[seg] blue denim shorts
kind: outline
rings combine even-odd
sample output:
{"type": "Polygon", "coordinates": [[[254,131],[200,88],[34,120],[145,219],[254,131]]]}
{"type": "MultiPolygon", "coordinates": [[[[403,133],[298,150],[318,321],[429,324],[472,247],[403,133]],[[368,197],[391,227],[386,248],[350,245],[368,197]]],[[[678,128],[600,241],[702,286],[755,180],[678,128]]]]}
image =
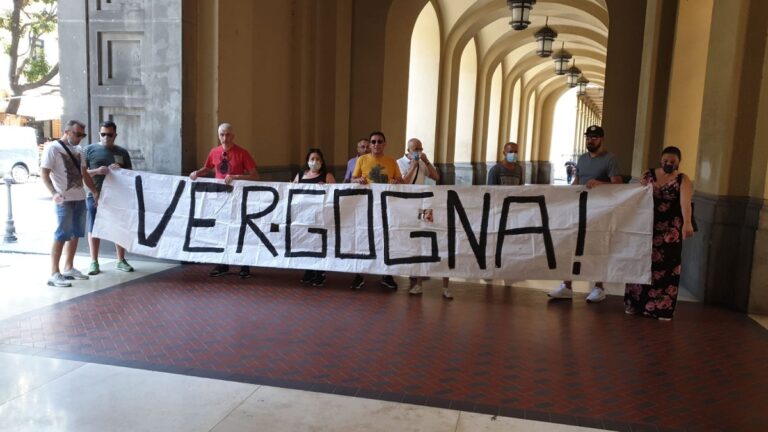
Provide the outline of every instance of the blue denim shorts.
{"type": "Polygon", "coordinates": [[[73,238],[85,237],[85,229],[86,209],[85,200],[77,201],[64,201],[61,205],[55,204],[55,210],[57,215],[58,225],[54,235],[55,241],[67,241],[73,238]]]}
{"type": "Polygon", "coordinates": [[[87,217],[87,232],[92,233],[96,215],[97,209],[95,201],[93,197],[89,195],[86,199],[87,217]]]}

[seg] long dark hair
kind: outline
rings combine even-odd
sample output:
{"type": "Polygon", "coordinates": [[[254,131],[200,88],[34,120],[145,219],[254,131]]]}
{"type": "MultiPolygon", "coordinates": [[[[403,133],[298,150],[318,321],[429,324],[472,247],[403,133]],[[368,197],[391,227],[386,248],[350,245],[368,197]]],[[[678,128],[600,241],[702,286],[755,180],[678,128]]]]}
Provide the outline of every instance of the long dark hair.
{"type": "Polygon", "coordinates": [[[305,171],[309,171],[310,169],[308,165],[308,160],[312,153],[317,153],[319,156],[322,164],[319,172],[320,176],[326,177],[327,173],[326,165],[323,153],[319,148],[310,148],[307,153],[305,158],[305,162],[302,168],[302,175],[305,171]]]}
{"type": "Polygon", "coordinates": [[[675,155],[678,157],[679,161],[682,161],[682,156],[681,152],[679,148],[674,146],[668,146],[662,150],[662,155],[667,154],[675,155]]]}

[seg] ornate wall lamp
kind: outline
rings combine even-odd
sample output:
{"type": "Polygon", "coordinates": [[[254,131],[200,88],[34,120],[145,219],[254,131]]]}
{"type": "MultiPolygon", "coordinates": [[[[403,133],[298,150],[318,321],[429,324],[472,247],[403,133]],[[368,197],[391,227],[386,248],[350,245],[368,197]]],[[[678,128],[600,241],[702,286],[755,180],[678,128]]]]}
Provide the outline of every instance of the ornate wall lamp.
{"type": "Polygon", "coordinates": [[[569,64],[570,60],[572,56],[569,52],[564,49],[564,41],[561,48],[562,49],[553,55],[555,66],[555,74],[560,75],[564,75],[567,71],[569,64]]]}
{"type": "Polygon", "coordinates": [[[533,6],[536,2],[536,0],[507,0],[507,5],[511,12],[512,18],[509,24],[513,29],[518,31],[526,29],[530,23],[530,12],[533,6]]]}
{"type": "Polygon", "coordinates": [[[537,31],[534,36],[537,43],[537,49],[536,54],[540,57],[547,58],[545,57],[550,57],[553,51],[552,46],[554,41],[558,35],[552,28],[548,27],[548,16],[544,27],[537,31]]]}
{"type": "Polygon", "coordinates": [[[589,80],[582,74],[577,81],[577,96],[582,96],[586,95],[587,86],[589,82],[589,80]]]}
{"type": "Polygon", "coordinates": [[[577,67],[576,68],[576,63],[575,58],[573,64],[566,72],[567,78],[567,83],[569,88],[573,88],[577,86],[579,77],[582,75],[582,71],[577,67]]]}

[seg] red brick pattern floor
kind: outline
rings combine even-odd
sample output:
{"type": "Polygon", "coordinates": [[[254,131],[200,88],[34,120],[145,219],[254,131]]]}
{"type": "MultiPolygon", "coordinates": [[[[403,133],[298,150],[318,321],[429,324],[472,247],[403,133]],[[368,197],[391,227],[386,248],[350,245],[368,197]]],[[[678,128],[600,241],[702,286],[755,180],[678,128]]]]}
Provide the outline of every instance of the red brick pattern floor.
{"type": "Polygon", "coordinates": [[[675,321],[664,323],[623,313],[622,298],[614,297],[592,306],[582,300],[549,302],[543,292],[521,288],[484,287],[470,284],[457,289],[452,303],[440,298],[439,281],[433,281],[422,298],[380,290],[377,278],[370,276],[362,292],[349,291],[349,275],[330,274],[325,288],[299,287],[299,271],[253,269],[255,278],[243,281],[235,276],[209,278],[205,266],[189,265],[8,319],[0,322],[0,350],[356,396],[617,430],[636,431],[692,430],[758,431],[768,426],[768,332],[742,314],[694,303],[680,303],[675,321]]]}

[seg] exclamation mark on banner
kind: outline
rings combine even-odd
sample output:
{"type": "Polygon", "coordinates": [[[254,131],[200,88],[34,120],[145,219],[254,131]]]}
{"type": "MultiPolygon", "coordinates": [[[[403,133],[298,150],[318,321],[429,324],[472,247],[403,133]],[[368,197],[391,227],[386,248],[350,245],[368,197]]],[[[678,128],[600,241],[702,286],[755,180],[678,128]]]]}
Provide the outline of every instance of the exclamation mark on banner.
{"type": "MultiPolygon", "coordinates": [[[[577,256],[583,256],[585,243],[586,231],[587,203],[588,192],[584,191],[580,193],[579,202],[579,224],[577,238],[577,242],[575,254],[577,256]]],[[[572,273],[579,276],[581,268],[581,264],[578,260],[573,263],[572,273]]]]}

